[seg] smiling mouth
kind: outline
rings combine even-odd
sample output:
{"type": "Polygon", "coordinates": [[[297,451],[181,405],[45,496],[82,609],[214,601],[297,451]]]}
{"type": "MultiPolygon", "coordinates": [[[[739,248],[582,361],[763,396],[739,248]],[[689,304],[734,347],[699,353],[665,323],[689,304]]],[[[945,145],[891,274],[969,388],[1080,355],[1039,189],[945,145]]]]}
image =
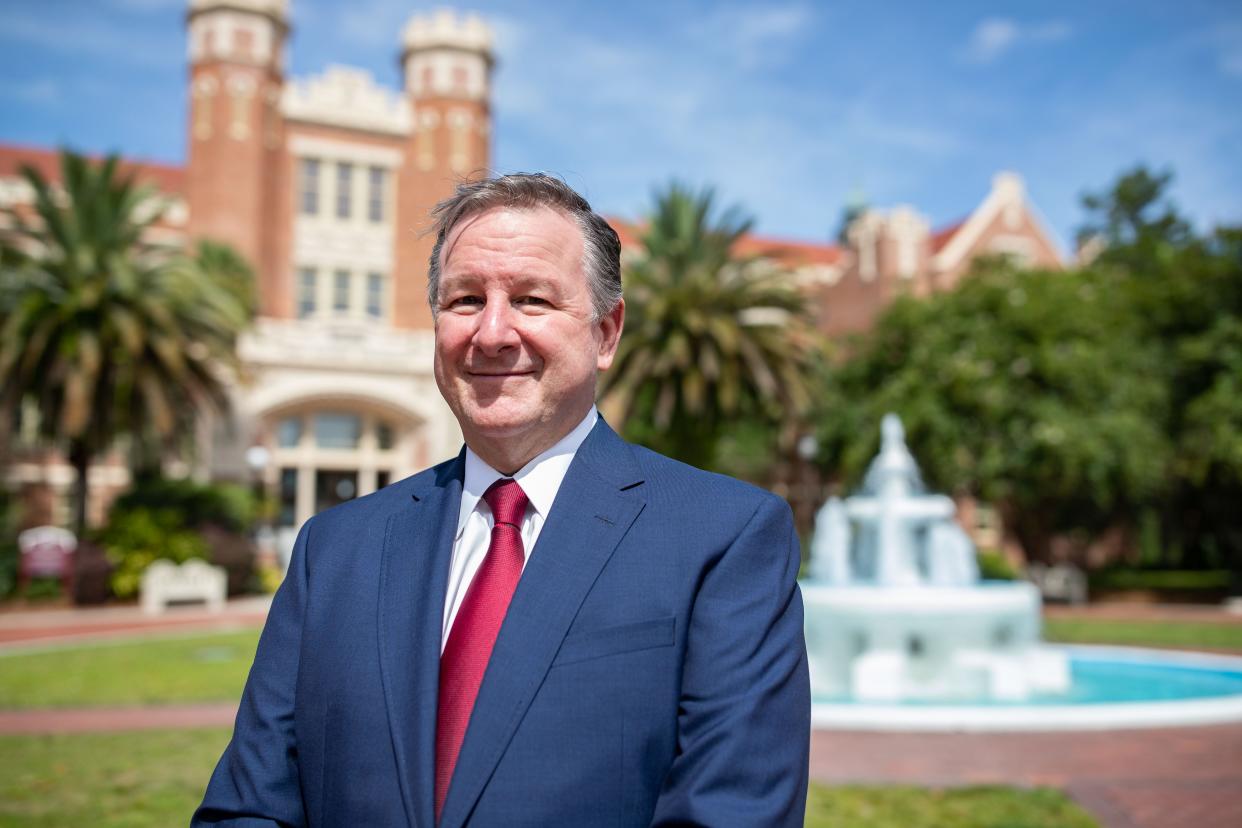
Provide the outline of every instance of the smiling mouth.
{"type": "Polygon", "coordinates": [[[485,379],[492,378],[501,378],[521,376],[525,376],[533,374],[533,370],[525,371],[488,372],[467,372],[471,378],[481,378],[485,379]]]}

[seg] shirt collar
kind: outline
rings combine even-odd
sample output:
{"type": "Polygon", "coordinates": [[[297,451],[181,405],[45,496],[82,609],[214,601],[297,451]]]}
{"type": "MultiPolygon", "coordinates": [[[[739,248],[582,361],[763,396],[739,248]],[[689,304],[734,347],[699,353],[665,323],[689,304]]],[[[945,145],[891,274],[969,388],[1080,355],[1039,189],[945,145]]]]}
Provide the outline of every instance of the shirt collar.
{"type": "MultiPolygon", "coordinates": [[[[593,405],[581,422],[555,444],[534,458],[513,475],[527,496],[530,505],[545,521],[574,456],[598,420],[598,411],[593,405]]],[[[504,476],[491,467],[467,445],[465,455],[465,468],[462,498],[456,535],[459,539],[470,516],[478,506],[482,496],[493,483],[504,476]]]]}

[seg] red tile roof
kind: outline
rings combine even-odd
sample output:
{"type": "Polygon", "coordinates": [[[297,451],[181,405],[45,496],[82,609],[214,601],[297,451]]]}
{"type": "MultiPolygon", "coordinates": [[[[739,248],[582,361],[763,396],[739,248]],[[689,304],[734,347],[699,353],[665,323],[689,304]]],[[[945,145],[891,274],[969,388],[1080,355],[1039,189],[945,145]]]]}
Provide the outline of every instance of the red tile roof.
{"type": "MultiPolygon", "coordinates": [[[[60,182],[59,151],[11,144],[0,143],[0,178],[19,177],[22,165],[29,165],[42,174],[50,182],[60,182]]],[[[185,188],[185,173],[183,167],[138,160],[122,158],[120,166],[122,173],[135,174],[140,182],[153,186],[165,194],[183,195],[185,188]]],[[[93,160],[100,160],[100,156],[90,155],[93,160]]]]}
{"type": "MultiPolygon", "coordinates": [[[[748,234],[739,239],[733,252],[741,256],[760,256],[778,260],[789,266],[818,265],[832,265],[839,262],[844,252],[840,246],[833,244],[799,241],[748,234]]],[[[641,246],[641,238],[646,226],[610,216],[609,223],[617,232],[623,248],[636,248],[641,246]]]]}
{"type": "Polygon", "coordinates": [[[933,232],[930,237],[930,250],[932,254],[937,253],[946,246],[953,237],[962,227],[966,222],[965,218],[933,232]]]}

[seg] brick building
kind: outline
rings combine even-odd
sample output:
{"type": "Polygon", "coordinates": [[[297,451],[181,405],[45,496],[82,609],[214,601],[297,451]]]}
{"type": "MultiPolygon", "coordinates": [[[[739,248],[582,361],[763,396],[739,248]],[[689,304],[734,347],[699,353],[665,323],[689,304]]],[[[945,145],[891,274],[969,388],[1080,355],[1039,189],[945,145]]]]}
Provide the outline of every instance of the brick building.
{"type": "MultiPolygon", "coordinates": [[[[446,11],[411,18],[400,36],[401,89],[382,88],[366,71],[335,65],[316,77],[292,78],[284,72],[290,24],[288,0],[190,0],[187,19],[189,118],[185,167],[127,162],[172,205],[152,232],[172,246],[206,236],[231,244],[253,264],[258,278],[260,317],[239,345],[246,371],[234,389],[231,422],[209,423],[202,438],[198,473],[220,479],[259,479],[279,501],[280,545],[287,546],[295,527],[318,510],[384,485],[457,451],[462,437],[432,378],[432,328],[426,300],[426,264],[433,239],[423,234],[430,206],[451,192],[454,182],[490,167],[492,37],[483,20],[446,11]]],[[[899,291],[921,294],[951,286],[977,253],[1001,250],[1038,265],[1057,265],[1057,251],[1024,196],[1020,178],[1001,173],[983,203],[962,222],[935,233],[912,208],[865,212],[849,226],[846,245],[793,242],[756,236],[745,239],[741,251],[778,259],[814,296],[824,330],[834,335],[864,329],[899,291]]],[[[0,206],[19,206],[31,196],[16,173],[20,163],[31,163],[56,179],[55,153],[47,149],[0,146],[0,206]]],[[[10,465],[7,483],[68,492],[71,470],[43,455],[10,465]]],[[[98,465],[91,485],[113,490],[126,482],[123,463],[98,465]]],[[[638,240],[636,226],[617,220],[624,244],[632,248],[638,240]]]]}

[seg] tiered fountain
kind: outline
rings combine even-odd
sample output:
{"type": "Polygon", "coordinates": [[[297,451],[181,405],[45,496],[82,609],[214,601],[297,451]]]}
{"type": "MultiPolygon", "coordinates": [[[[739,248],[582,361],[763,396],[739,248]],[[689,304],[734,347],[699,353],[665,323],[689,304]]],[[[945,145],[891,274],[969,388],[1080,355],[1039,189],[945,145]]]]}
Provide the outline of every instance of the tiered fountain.
{"type": "Polygon", "coordinates": [[[973,543],[954,520],[955,506],[950,498],[926,492],[897,415],[888,414],[882,422],[882,449],[870,466],[860,492],[843,500],[831,498],[817,516],[809,578],[801,583],[806,610],[806,632],[813,695],[819,700],[875,702],[929,702],[964,700],[1021,701],[1035,694],[1063,692],[1071,683],[1066,653],[1041,646],[1040,595],[1033,585],[1023,582],[980,581],[973,543]]]}

